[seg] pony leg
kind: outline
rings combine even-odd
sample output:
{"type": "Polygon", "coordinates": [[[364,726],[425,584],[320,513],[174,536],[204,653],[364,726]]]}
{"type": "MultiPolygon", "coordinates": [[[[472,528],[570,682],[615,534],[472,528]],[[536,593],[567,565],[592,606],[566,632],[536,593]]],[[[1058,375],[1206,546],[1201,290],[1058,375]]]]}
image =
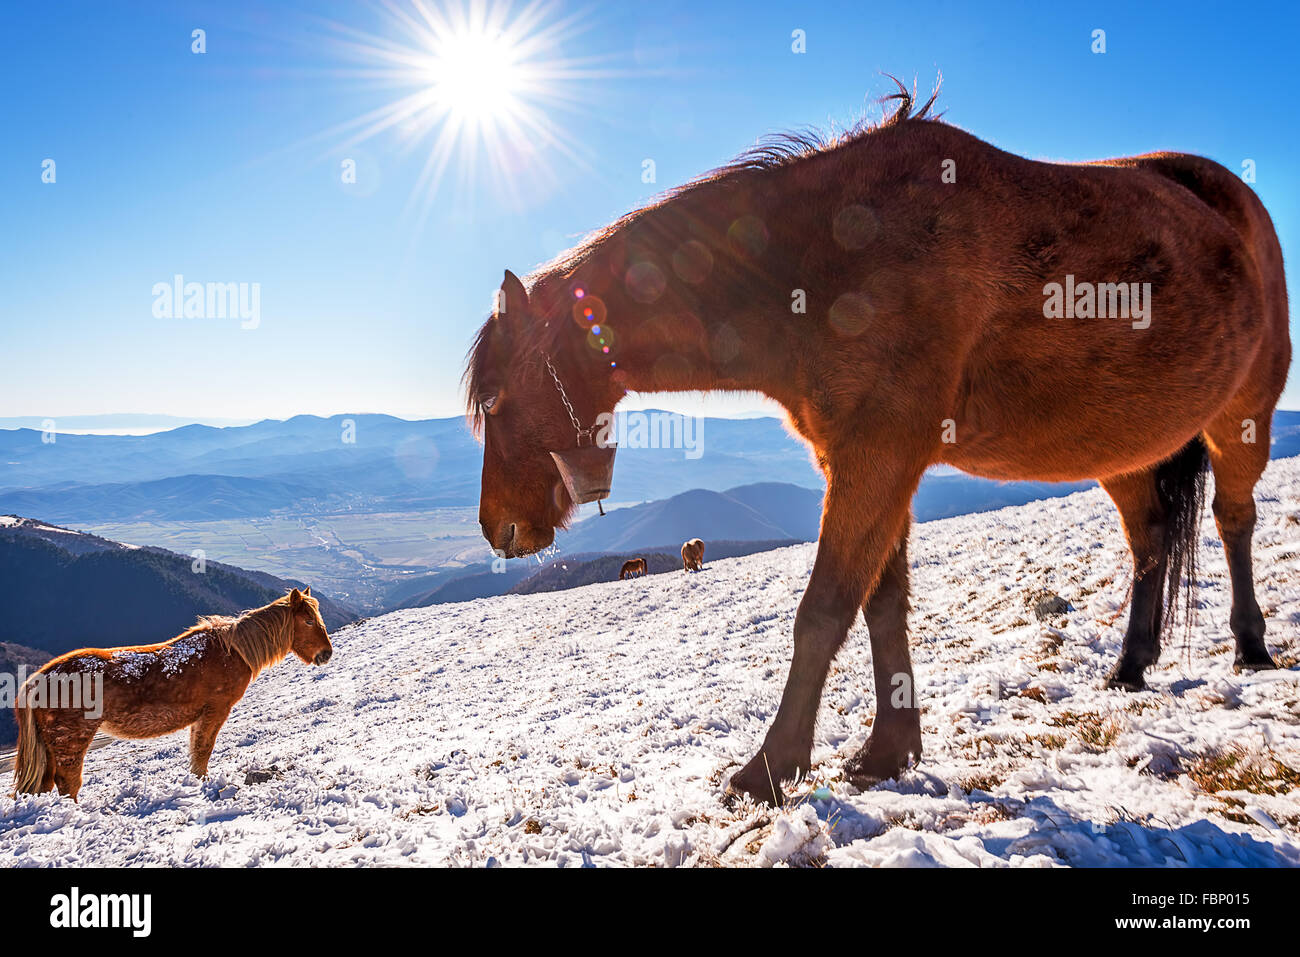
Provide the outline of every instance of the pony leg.
{"type": "Polygon", "coordinates": [[[1229,624],[1237,646],[1234,664],[1234,671],[1270,670],[1277,667],[1264,642],[1265,620],[1256,599],[1253,580],[1252,539],[1257,516],[1253,490],[1267,463],[1270,444],[1270,416],[1259,415],[1253,443],[1244,442],[1240,422],[1245,416],[1233,415],[1226,425],[1207,433],[1207,445],[1215,480],[1215,493],[1212,506],[1219,535],[1223,543],[1232,587],[1232,603],[1229,624]]]}
{"type": "Polygon", "coordinates": [[[191,726],[190,761],[190,769],[196,776],[203,777],[207,775],[210,756],[218,733],[228,717],[230,711],[228,707],[223,710],[206,711],[203,716],[191,726]]]}
{"type": "Polygon", "coordinates": [[[73,727],[46,727],[42,729],[48,743],[53,765],[53,783],[59,791],[77,801],[83,778],[83,766],[85,755],[99,726],[99,721],[88,721],[78,716],[73,727]]]}
{"type": "Polygon", "coordinates": [[[857,783],[871,783],[893,777],[911,761],[919,761],[922,753],[920,713],[915,693],[907,632],[907,617],[909,610],[909,565],[907,555],[908,527],[905,526],[894,555],[890,559],[875,590],[863,606],[863,616],[869,629],[877,706],[877,713],[868,741],[845,765],[846,774],[857,783]]]}
{"type": "MultiPolygon", "coordinates": [[[[831,661],[840,648],[867,593],[873,589],[906,524],[910,499],[924,467],[889,469],[878,457],[874,466],[840,472],[832,469],[815,564],[794,624],[794,654],[781,703],[760,752],[730,779],[728,796],[747,793],[760,800],[778,805],[782,803],[781,782],[794,781],[809,770],[815,722],[822,689],[831,661]]],[[[875,449],[876,443],[863,443],[863,447],[875,449]]]]}
{"type": "Polygon", "coordinates": [[[1136,473],[1102,479],[1101,483],[1114,502],[1119,511],[1134,563],[1134,573],[1130,614],[1120,657],[1107,679],[1106,687],[1119,690],[1139,691],[1145,689],[1144,670],[1159,659],[1167,558],[1164,547],[1164,529],[1167,518],[1157,491],[1156,469],[1152,467],[1136,473]]]}

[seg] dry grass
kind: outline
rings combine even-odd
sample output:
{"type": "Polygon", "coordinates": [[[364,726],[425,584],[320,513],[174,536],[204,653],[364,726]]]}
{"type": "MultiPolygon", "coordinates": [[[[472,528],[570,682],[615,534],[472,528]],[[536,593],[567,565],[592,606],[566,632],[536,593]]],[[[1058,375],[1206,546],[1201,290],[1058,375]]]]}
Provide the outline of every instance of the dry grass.
{"type": "Polygon", "coordinates": [[[991,793],[1004,781],[1003,777],[986,772],[960,779],[956,782],[957,786],[968,793],[977,790],[991,793]]]}
{"type": "Polygon", "coordinates": [[[1200,755],[1188,770],[1188,777],[1202,790],[1209,793],[1240,791],[1264,795],[1283,795],[1300,788],[1300,772],[1272,756],[1238,746],[1234,746],[1200,755]]]}
{"type": "Polygon", "coordinates": [[[1048,722],[1051,726],[1069,730],[1088,749],[1094,751],[1104,751],[1114,744],[1124,729],[1122,722],[1115,715],[1103,716],[1093,712],[1075,712],[1066,710],[1050,718],[1048,722]]]}

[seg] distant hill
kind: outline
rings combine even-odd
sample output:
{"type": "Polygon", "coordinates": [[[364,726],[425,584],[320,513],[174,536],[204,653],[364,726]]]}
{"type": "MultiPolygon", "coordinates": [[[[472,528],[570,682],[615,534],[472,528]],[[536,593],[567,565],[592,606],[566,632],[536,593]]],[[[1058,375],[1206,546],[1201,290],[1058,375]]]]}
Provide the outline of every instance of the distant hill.
{"type": "MultiPolygon", "coordinates": [[[[5,584],[0,603],[0,640],[56,655],[78,647],[148,643],[166,640],[190,625],[200,614],[232,614],[273,601],[295,584],[271,575],[208,561],[202,574],[192,571],[192,558],[157,548],[138,548],[17,516],[0,516],[0,580],[5,584]]],[[[318,594],[326,625],[335,629],[358,618],[353,611],[318,594]]]]}
{"type": "MultiPolygon", "coordinates": [[[[54,420],[56,428],[77,432],[101,432],[141,433],[174,429],[196,423],[217,427],[241,426],[251,424],[253,420],[243,419],[209,418],[187,418],[162,414],[119,413],[111,414],[60,416],[54,420]]],[[[16,417],[0,417],[0,429],[25,429],[42,430],[49,418],[44,416],[20,416],[16,417]]]]}
{"type": "MultiPolygon", "coordinates": [[[[585,519],[557,537],[557,544],[567,552],[623,552],[695,537],[710,540],[775,540],[814,541],[819,535],[822,492],[783,483],[760,483],[717,492],[698,489],[663,500],[619,509],[608,514],[585,519]]],[[[990,510],[1065,495],[1091,487],[1091,482],[1067,483],[999,482],[966,475],[927,473],[913,499],[913,512],[918,522],[990,510]]]]}
{"type": "Polygon", "coordinates": [[[1066,483],[1024,482],[1000,482],[959,473],[955,474],[928,473],[923,479],[913,499],[912,508],[916,521],[921,522],[993,510],[1009,506],[1020,505],[1033,501],[1064,496],[1096,486],[1092,481],[1066,483]]]}
{"type": "MultiPolygon", "coordinates": [[[[646,557],[650,575],[682,569],[679,545],[661,545],[653,548],[609,554],[593,553],[568,553],[548,560],[539,566],[532,558],[507,561],[504,571],[494,571],[487,565],[464,567],[424,576],[389,591],[384,609],[418,608],[508,594],[529,594],[562,590],[602,581],[617,580],[623,563],[632,557],[646,557]]],[[[747,541],[711,541],[706,544],[706,560],[735,557],[794,544],[795,540],[784,538],[773,540],[747,541]]]]}
{"type": "Polygon", "coordinates": [[[264,516],[286,508],[302,510],[329,497],[323,490],[276,480],[213,475],[185,475],[144,482],[85,485],[28,491],[0,493],[0,512],[43,515],[51,522],[78,523],[93,515],[96,523],[123,521],[201,521],[264,516]]]}
{"type": "Polygon", "coordinates": [[[502,571],[493,571],[492,562],[457,568],[421,577],[421,584],[427,586],[415,591],[407,588],[390,595],[384,610],[423,607],[435,604],[464,601],[504,594],[515,584],[535,573],[539,567],[534,560],[527,558],[506,562],[502,571]]]}
{"type": "MultiPolygon", "coordinates": [[[[684,574],[679,546],[663,546],[632,553],[602,556],[586,560],[571,559],[556,559],[549,562],[540,570],[509,589],[510,594],[533,594],[562,590],[605,581],[617,581],[624,561],[634,557],[646,558],[649,575],[677,572],[684,574]]],[[[788,539],[759,541],[706,541],[705,565],[714,560],[744,556],[799,543],[788,539]]]]}
{"type": "Polygon", "coordinates": [[[678,550],[681,542],[696,537],[706,540],[753,541],[763,540],[808,541],[817,538],[822,493],[810,489],[782,483],[762,483],[716,492],[699,488],[659,501],[619,509],[601,517],[588,518],[557,537],[557,544],[566,553],[633,551],[676,541],[678,550]]]}

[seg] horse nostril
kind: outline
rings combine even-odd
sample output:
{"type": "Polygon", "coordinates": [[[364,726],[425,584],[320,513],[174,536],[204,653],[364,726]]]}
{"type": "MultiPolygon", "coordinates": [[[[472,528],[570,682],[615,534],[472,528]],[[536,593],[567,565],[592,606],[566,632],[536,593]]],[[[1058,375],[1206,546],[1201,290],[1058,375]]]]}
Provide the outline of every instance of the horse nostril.
{"type": "Polygon", "coordinates": [[[315,657],[314,662],[317,665],[323,665],[331,659],[332,655],[332,649],[327,649],[322,651],[315,657]]]}

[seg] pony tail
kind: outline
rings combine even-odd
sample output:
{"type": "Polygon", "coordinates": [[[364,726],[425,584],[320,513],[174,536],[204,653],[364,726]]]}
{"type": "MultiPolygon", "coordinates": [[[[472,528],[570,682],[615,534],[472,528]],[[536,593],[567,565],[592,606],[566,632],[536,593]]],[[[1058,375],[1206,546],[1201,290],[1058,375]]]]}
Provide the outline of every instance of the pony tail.
{"type": "Polygon", "coordinates": [[[26,793],[34,794],[40,791],[50,760],[49,750],[35,724],[33,709],[20,705],[14,709],[18,727],[18,738],[14,769],[14,796],[26,793]]]}

